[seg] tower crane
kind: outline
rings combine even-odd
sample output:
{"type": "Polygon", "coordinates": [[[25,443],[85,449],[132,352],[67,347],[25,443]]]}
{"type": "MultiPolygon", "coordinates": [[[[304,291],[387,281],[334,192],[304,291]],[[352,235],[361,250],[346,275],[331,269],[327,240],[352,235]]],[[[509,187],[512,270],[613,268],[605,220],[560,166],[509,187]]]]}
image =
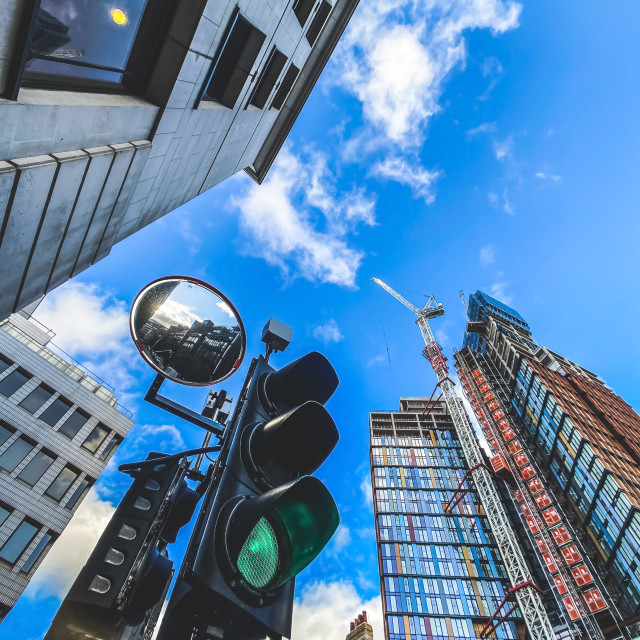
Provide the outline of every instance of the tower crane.
{"type": "Polygon", "coordinates": [[[512,586],[520,610],[532,640],[554,640],[555,635],[542,601],[540,593],[534,583],[489,471],[484,465],[480,447],[469,419],[454,389],[454,383],[449,377],[448,366],[441,347],[436,341],[429,324],[429,320],[444,314],[443,304],[436,302],[434,296],[430,297],[422,309],[415,306],[378,278],[371,278],[377,284],[400,302],[417,316],[416,322],[422,334],[425,344],[423,354],[429,361],[435,372],[469,467],[471,476],[488,518],[512,586]]]}

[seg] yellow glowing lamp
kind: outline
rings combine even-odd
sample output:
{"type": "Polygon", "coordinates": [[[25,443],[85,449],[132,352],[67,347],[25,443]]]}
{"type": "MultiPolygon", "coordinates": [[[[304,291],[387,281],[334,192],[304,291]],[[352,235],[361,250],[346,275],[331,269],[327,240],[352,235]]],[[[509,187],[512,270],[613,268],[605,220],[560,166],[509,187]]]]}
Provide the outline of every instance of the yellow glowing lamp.
{"type": "Polygon", "coordinates": [[[110,11],[110,16],[113,21],[118,25],[123,25],[127,23],[128,19],[126,14],[122,9],[115,8],[110,11]]]}

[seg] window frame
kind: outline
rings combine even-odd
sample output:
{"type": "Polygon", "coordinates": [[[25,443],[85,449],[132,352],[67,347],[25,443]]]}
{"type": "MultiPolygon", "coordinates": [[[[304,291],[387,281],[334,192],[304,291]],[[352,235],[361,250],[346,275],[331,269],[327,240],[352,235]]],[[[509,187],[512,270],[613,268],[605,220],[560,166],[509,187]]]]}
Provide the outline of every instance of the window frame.
{"type": "Polygon", "coordinates": [[[42,448],[39,449],[21,470],[16,477],[18,479],[33,488],[41,479],[49,469],[56,459],[56,454],[46,449],[42,448]],[[35,480],[34,483],[20,476],[28,469],[30,465],[36,461],[40,456],[45,456],[50,459],[49,463],[35,480]]]}
{"type": "Polygon", "coordinates": [[[16,527],[5,541],[0,548],[0,561],[4,561],[14,567],[17,564],[24,553],[41,529],[42,525],[29,518],[24,518],[16,527]],[[35,530],[22,547],[17,553],[14,560],[11,560],[2,556],[2,552],[11,541],[24,524],[34,528],[35,530]]]}
{"type": "Polygon", "coordinates": [[[7,398],[7,399],[11,397],[24,386],[27,382],[33,378],[32,374],[31,374],[22,367],[18,367],[12,371],[5,376],[0,381],[0,386],[3,384],[15,374],[21,375],[26,378],[25,382],[24,382],[18,387],[8,395],[6,395],[0,390],[0,396],[7,398]]]}
{"type": "Polygon", "coordinates": [[[26,452],[16,463],[11,469],[3,466],[0,466],[2,470],[11,475],[15,470],[25,459],[37,445],[37,443],[20,432],[14,432],[19,434],[17,438],[0,454],[0,459],[9,452],[12,447],[19,441],[27,443],[30,447],[29,451],[26,452]]]}
{"type": "Polygon", "coordinates": [[[18,404],[22,409],[33,415],[39,411],[47,402],[49,402],[56,392],[45,384],[44,383],[40,383],[24,398],[18,404]],[[42,390],[49,394],[49,397],[43,402],[35,409],[33,411],[26,407],[23,403],[29,399],[32,395],[41,390],[42,390]]]}
{"type": "Polygon", "coordinates": [[[68,464],[65,464],[52,481],[44,492],[44,495],[58,503],[60,503],[81,474],[81,471],[72,465],[68,464]],[[60,495],[59,499],[57,498],[49,492],[65,471],[70,471],[75,474],[75,476],[60,495]]]}
{"type": "Polygon", "coordinates": [[[262,110],[265,108],[275,90],[279,85],[278,80],[281,76],[284,69],[287,65],[288,60],[287,56],[274,45],[271,50],[257,80],[256,85],[251,92],[245,108],[253,107],[262,110]],[[258,105],[253,101],[258,98],[258,94],[263,92],[264,89],[268,89],[267,95],[262,96],[258,105]],[[278,70],[274,78],[273,75],[273,70],[278,70]]]}
{"type": "Polygon", "coordinates": [[[81,446],[83,448],[92,455],[95,455],[96,453],[104,443],[107,437],[109,436],[110,430],[107,426],[100,422],[98,422],[92,429],[90,433],[86,437],[81,446]],[[105,433],[97,445],[93,450],[86,445],[90,437],[99,429],[105,433]]]}
{"type": "Polygon", "coordinates": [[[68,416],[57,429],[56,432],[64,436],[70,440],[73,440],[84,427],[91,418],[91,415],[76,405],[76,409],[70,414],[68,416]],[[84,421],[75,431],[71,436],[63,430],[65,426],[69,423],[76,414],[86,417],[84,421]]]}
{"type": "Polygon", "coordinates": [[[53,428],[61,421],[64,417],[73,407],[73,403],[65,397],[63,395],[59,394],[43,412],[38,415],[38,419],[53,428]],[[44,419],[44,415],[50,410],[52,410],[56,407],[58,402],[63,405],[67,407],[65,411],[52,423],[44,419]]]}

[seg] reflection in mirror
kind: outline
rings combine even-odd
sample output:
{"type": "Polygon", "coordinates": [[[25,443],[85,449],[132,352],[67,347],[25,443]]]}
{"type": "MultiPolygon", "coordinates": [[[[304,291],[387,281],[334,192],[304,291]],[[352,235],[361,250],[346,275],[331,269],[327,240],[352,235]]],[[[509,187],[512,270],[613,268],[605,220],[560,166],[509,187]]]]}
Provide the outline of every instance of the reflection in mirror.
{"type": "Polygon", "coordinates": [[[227,378],[240,366],[245,351],[246,341],[244,329],[240,318],[232,304],[219,292],[205,283],[190,278],[170,277],[153,282],[142,290],[134,302],[131,313],[131,328],[134,342],[147,362],[155,369],[170,380],[189,385],[210,385],[227,378]]]}

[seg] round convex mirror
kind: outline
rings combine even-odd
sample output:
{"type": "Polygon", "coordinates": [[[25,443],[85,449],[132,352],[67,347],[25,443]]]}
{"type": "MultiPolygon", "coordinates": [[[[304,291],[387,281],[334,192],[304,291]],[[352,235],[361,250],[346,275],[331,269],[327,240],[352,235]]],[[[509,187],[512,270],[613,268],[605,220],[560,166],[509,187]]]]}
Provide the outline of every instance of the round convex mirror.
{"type": "Polygon", "coordinates": [[[185,385],[204,386],[218,383],[233,374],[241,364],[246,349],[246,336],[243,324],[237,311],[230,301],[211,285],[193,278],[177,276],[170,276],[155,281],[146,286],[137,296],[131,309],[130,324],[133,340],[144,359],[157,371],[168,379],[185,385]]]}

